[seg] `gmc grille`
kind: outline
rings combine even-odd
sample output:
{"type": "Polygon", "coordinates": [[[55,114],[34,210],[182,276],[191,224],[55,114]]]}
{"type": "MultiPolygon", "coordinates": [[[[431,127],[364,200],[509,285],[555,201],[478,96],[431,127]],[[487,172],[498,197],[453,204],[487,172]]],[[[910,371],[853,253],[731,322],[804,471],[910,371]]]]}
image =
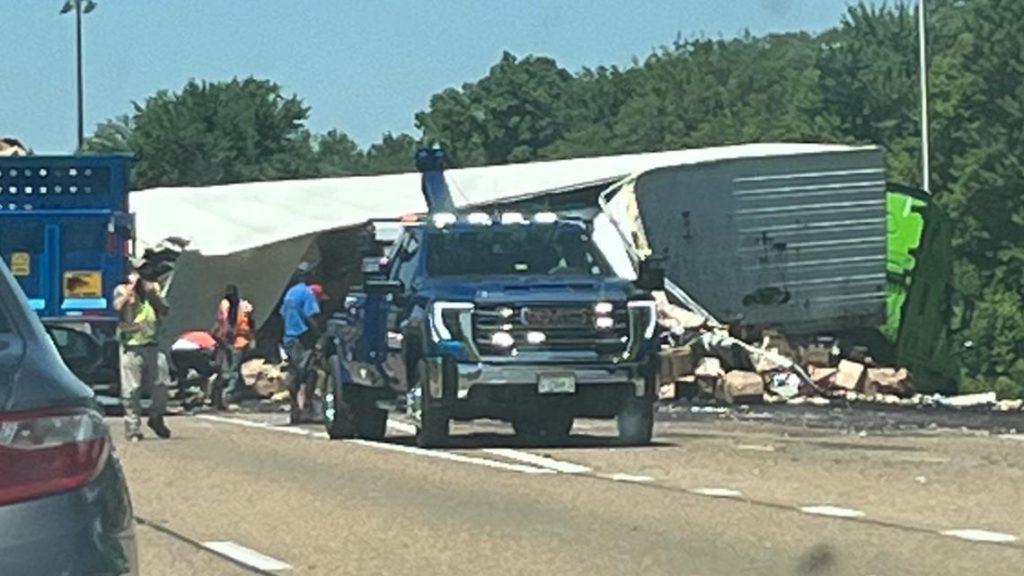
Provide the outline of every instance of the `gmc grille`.
{"type": "Polygon", "coordinates": [[[598,327],[594,304],[524,305],[478,305],[473,313],[473,340],[481,355],[508,355],[513,349],[519,352],[588,352],[603,356],[614,356],[623,354],[627,349],[629,333],[629,322],[628,311],[625,306],[616,306],[611,313],[603,316],[611,319],[611,326],[598,327]],[[497,346],[491,341],[497,332],[505,332],[511,335],[515,343],[513,347],[497,346]],[[530,342],[528,335],[531,331],[545,335],[542,342],[530,342]]]}

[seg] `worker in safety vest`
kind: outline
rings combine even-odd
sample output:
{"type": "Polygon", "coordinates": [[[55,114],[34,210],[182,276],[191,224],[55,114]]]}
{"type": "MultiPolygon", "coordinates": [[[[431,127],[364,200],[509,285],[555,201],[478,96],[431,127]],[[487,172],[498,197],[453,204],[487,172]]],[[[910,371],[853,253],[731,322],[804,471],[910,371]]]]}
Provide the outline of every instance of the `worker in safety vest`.
{"type": "Polygon", "coordinates": [[[127,438],[132,442],[142,440],[141,421],[141,397],[144,390],[149,390],[151,399],[150,415],[146,423],[158,437],[166,439],[172,435],[164,420],[169,374],[165,357],[159,352],[157,336],[160,318],[169,312],[169,307],[162,294],[158,283],[147,279],[140,273],[143,265],[138,259],[131,262],[133,269],[126,281],[116,287],[113,300],[114,306],[119,313],[118,337],[120,346],[121,395],[125,411],[125,429],[127,438]]]}
{"type": "Polygon", "coordinates": [[[241,363],[245,353],[252,345],[252,320],[253,306],[246,300],[240,298],[238,286],[231,284],[225,288],[225,292],[218,308],[216,324],[212,333],[219,343],[220,352],[221,380],[228,383],[224,393],[225,400],[239,397],[241,390],[241,363]]]}

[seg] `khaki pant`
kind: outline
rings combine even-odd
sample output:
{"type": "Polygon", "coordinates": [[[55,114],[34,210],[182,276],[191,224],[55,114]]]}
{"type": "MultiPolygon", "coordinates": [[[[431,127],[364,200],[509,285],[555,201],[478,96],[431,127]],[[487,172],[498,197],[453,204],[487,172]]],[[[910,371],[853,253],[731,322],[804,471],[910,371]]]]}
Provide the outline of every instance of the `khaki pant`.
{"type": "Polygon", "coordinates": [[[162,417],[166,410],[168,387],[170,379],[169,368],[166,356],[155,345],[134,347],[130,346],[122,346],[120,359],[121,383],[121,397],[124,405],[126,433],[130,435],[141,432],[141,398],[144,391],[149,390],[151,402],[149,417],[162,417]]]}

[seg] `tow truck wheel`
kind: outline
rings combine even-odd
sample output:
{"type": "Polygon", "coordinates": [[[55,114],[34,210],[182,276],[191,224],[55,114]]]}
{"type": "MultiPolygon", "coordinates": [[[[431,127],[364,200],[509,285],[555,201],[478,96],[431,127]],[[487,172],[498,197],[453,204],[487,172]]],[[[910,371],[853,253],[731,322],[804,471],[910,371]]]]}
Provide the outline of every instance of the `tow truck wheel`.
{"type": "Polygon", "coordinates": [[[356,435],[360,438],[372,440],[382,440],[386,435],[388,412],[376,406],[376,398],[372,390],[353,385],[349,388],[355,415],[356,435]]]}
{"type": "Polygon", "coordinates": [[[650,443],[653,435],[654,417],[654,405],[651,401],[630,400],[623,406],[617,417],[617,423],[620,443],[627,445],[645,445],[650,443]]]}
{"type": "Polygon", "coordinates": [[[325,378],[325,387],[321,404],[323,420],[328,436],[332,439],[352,438],[356,431],[353,411],[345,392],[347,392],[339,381],[336,375],[340,373],[340,366],[338,356],[331,356],[328,361],[330,371],[325,378]]]}
{"type": "Polygon", "coordinates": [[[413,387],[419,389],[420,415],[416,433],[416,446],[427,448],[444,446],[449,440],[449,419],[440,404],[429,397],[426,376],[428,368],[425,361],[421,359],[416,363],[411,375],[413,387]]]}

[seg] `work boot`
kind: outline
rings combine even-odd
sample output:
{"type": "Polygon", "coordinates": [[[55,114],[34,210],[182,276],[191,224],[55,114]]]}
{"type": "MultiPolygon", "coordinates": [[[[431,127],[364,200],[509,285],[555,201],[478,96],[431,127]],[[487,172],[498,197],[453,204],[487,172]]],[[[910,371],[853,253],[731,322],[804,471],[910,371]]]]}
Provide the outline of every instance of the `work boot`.
{"type": "Polygon", "coordinates": [[[171,436],[171,432],[164,422],[164,418],[162,417],[150,417],[147,421],[148,426],[160,439],[169,439],[171,436]]]}

